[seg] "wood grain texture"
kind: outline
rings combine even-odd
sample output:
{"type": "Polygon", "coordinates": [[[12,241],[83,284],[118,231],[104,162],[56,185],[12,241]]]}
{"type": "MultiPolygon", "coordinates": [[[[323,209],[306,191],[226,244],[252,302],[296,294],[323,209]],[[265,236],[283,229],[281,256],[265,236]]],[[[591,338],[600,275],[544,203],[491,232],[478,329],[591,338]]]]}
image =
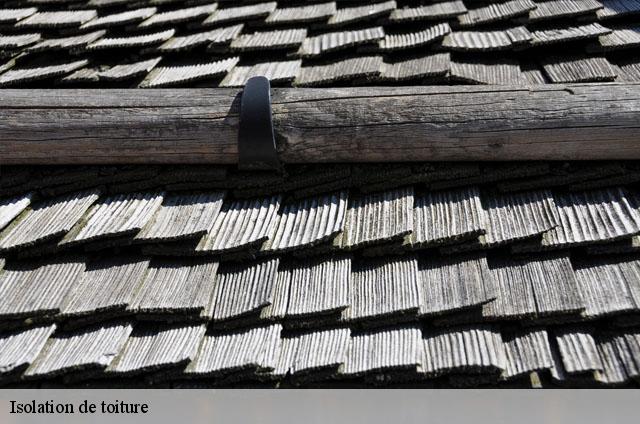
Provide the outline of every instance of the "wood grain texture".
{"type": "MultiPolygon", "coordinates": [[[[377,87],[318,89],[288,88],[273,89],[272,102],[274,126],[280,155],[284,163],[408,161],[458,161],[640,159],[640,83],[611,83],[533,86],[377,87]]],[[[0,164],[55,164],[200,163],[237,164],[237,138],[240,89],[168,89],[146,90],[126,89],[122,90],[0,90],[0,164]]]]}

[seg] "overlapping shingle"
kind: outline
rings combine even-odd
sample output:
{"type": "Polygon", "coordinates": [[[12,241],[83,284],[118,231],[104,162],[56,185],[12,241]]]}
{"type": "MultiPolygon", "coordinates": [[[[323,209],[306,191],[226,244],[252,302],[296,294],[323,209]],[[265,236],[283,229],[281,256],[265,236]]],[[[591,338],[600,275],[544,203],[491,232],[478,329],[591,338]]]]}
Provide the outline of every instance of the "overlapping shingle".
{"type": "Polygon", "coordinates": [[[151,219],[162,204],[164,193],[160,192],[138,193],[117,195],[105,198],[92,207],[85,218],[70,231],[61,242],[62,245],[85,242],[100,238],[108,237],[129,236],[138,233],[151,219]]]}
{"type": "Polygon", "coordinates": [[[340,81],[360,78],[367,79],[374,79],[380,76],[384,66],[383,59],[379,56],[373,56],[371,57],[359,57],[336,62],[328,65],[312,66],[302,67],[300,74],[294,81],[294,85],[299,86],[321,86],[340,81]]]}
{"type": "Polygon", "coordinates": [[[454,51],[489,51],[508,50],[520,45],[528,43],[532,38],[531,33],[524,27],[518,27],[500,31],[455,31],[445,37],[443,41],[443,46],[448,49],[454,51]]]}
{"type": "Polygon", "coordinates": [[[0,235],[0,251],[21,248],[38,243],[63,235],[75,225],[99,196],[97,191],[87,191],[61,197],[35,204],[28,211],[24,212],[24,216],[10,224],[0,235]]]}
{"type": "Polygon", "coordinates": [[[371,43],[381,40],[386,36],[383,27],[374,27],[370,28],[350,31],[346,31],[326,33],[311,37],[305,38],[297,53],[303,57],[311,57],[318,56],[322,54],[359,45],[371,43]]]}
{"type": "Polygon", "coordinates": [[[55,77],[68,74],[75,70],[84,66],[89,62],[84,59],[80,60],[54,65],[38,67],[24,68],[13,68],[1,74],[0,75],[0,87],[5,86],[15,85],[19,83],[23,83],[55,77]]]}
{"type": "Polygon", "coordinates": [[[362,6],[340,8],[336,12],[327,22],[329,26],[341,26],[363,21],[377,18],[381,16],[388,15],[396,8],[396,2],[393,0],[390,1],[380,2],[362,6]]]}
{"type": "Polygon", "coordinates": [[[262,63],[250,66],[235,66],[220,83],[220,87],[243,87],[251,77],[258,76],[264,76],[269,79],[271,84],[290,83],[299,75],[302,64],[302,60],[287,61],[262,63]]]}
{"type": "Polygon", "coordinates": [[[445,19],[455,17],[463,14],[467,12],[465,5],[462,0],[455,0],[453,1],[446,1],[433,4],[427,4],[416,7],[408,7],[398,8],[392,11],[389,17],[390,22],[407,22],[445,19]]]}
{"type": "Polygon", "coordinates": [[[22,330],[13,331],[0,334],[0,377],[20,372],[29,366],[36,358],[55,329],[57,328],[54,324],[43,326],[37,326],[22,330]]]}
{"type": "Polygon", "coordinates": [[[500,85],[518,85],[523,83],[523,77],[517,62],[510,60],[485,60],[481,61],[477,60],[465,62],[454,60],[451,65],[451,78],[469,83],[500,85]]]}
{"type": "Polygon", "coordinates": [[[343,191],[316,197],[308,198],[301,201],[284,204],[278,215],[278,221],[275,227],[275,231],[271,234],[263,249],[267,251],[285,251],[312,245],[326,241],[338,234],[344,227],[347,208],[347,192],[343,191]]]}
{"type": "Polygon", "coordinates": [[[27,49],[28,52],[34,52],[58,50],[70,50],[82,48],[92,42],[105,35],[106,31],[103,30],[61,38],[50,38],[44,39],[27,49]]]}
{"type": "Polygon", "coordinates": [[[536,8],[529,13],[529,20],[533,22],[556,19],[588,14],[602,8],[602,3],[597,0],[550,0],[546,1],[536,1],[536,8]]]}
{"type": "Polygon", "coordinates": [[[71,10],[67,11],[48,11],[38,12],[16,23],[16,28],[54,28],[79,26],[96,17],[97,15],[96,10],[71,10]]]}
{"type": "Polygon", "coordinates": [[[164,197],[162,204],[153,217],[135,237],[136,240],[145,241],[175,240],[183,238],[202,237],[212,225],[221,210],[224,196],[224,192],[212,192],[208,193],[186,194],[177,194],[164,197]]]}
{"type": "Polygon", "coordinates": [[[379,48],[384,51],[391,51],[409,49],[424,46],[435,42],[442,39],[452,31],[448,23],[441,23],[417,32],[391,34],[387,34],[379,42],[379,48]]]}
{"type": "Polygon", "coordinates": [[[282,265],[278,271],[274,292],[273,303],[263,311],[263,317],[270,318],[292,318],[337,312],[344,310],[350,305],[349,292],[351,285],[351,260],[346,257],[335,257],[301,261],[286,265],[282,265]]]}
{"type": "Polygon", "coordinates": [[[102,370],[111,364],[114,358],[122,348],[132,330],[132,325],[128,323],[110,323],[110,324],[98,326],[67,333],[58,333],[48,340],[41,352],[24,374],[25,378],[43,378],[73,372],[102,370]]]}
{"type": "Polygon", "coordinates": [[[473,9],[469,9],[467,13],[459,16],[459,21],[462,26],[472,26],[491,23],[504,20],[523,15],[536,8],[536,4],[530,0],[513,0],[500,3],[492,3],[473,9]]]}
{"type": "Polygon", "coordinates": [[[307,33],[307,29],[286,29],[284,30],[279,30],[256,32],[249,34],[243,34],[237,37],[231,42],[230,49],[233,51],[245,51],[291,49],[298,48],[305,40],[307,33]]]}
{"type": "Polygon", "coordinates": [[[156,45],[161,43],[171,38],[175,33],[175,29],[166,29],[168,30],[153,33],[137,35],[132,35],[124,37],[104,37],[90,44],[85,48],[90,51],[99,50],[125,48],[138,48],[156,45]]]}
{"type": "Polygon", "coordinates": [[[7,318],[30,317],[42,315],[52,315],[59,312],[64,298],[80,277],[85,267],[84,261],[76,259],[64,259],[60,258],[41,263],[24,265],[6,266],[0,277],[0,316],[7,318]]]}
{"type": "Polygon", "coordinates": [[[345,310],[343,314],[344,319],[352,321],[357,320],[369,320],[386,316],[415,316],[423,302],[423,296],[421,278],[418,268],[417,259],[410,257],[400,257],[387,260],[370,260],[352,264],[351,286],[349,288],[350,307],[345,310]]]}
{"type": "Polygon", "coordinates": [[[353,197],[349,201],[346,217],[345,227],[341,240],[341,245],[346,248],[355,248],[360,246],[403,238],[413,230],[413,211],[414,199],[413,186],[399,189],[353,197]]]}
{"type": "Polygon", "coordinates": [[[199,315],[210,303],[219,262],[209,259],[178,259],[170,260],[164,259],[150,263],[143,281],[127,309],[135,313],[199,315]]]}
{"type": "Polygon", "coordinates": [[[603,369],[603,365],[597,349],[596,343],[590,331],[583,329],[568,329],[560,331],[556,335],[556,340],[557,344],[565,371],[569,374],[578,374],[599,371],[603,369]]]}
{"type": "Polygon", "coordinates": [[[502,335],[506,358],[506,367],[504,378],[509,379],[514,379],[529,373],[536,372],[551,372],[555,367],[555,363],[547,331],[541,329],[539,330],[522,330],[515,332],[502,335]]]}
{"type": "Polygon", "coordinates": [[[577,193],[568,193],[560,195],[554,195],[554,201],[560,217],[559,226],[543,235],[542,245],[549,247],[558,247],[611,240],[638,234],[640,230],[640,215],[634,203],[630,203],[626,193],[620,188],[577,193]]]}
{"type": "Polygon", "coordinates": [[[483,202],[486,212],[487,231],[483,238],[487,245],[497,245],[541,234],[554,228],[560,224],[560,218],[551,191],[546,191],[525,192],[500,195],[483,195],[483,202]]]}
{"type": "Polygon", "coordinates": [[[500,332],[490,327],[484,326],[447,329],[435,332],[424,330],[423,335],[422,372],[430,376],[436,376],[444,374],[457,372],[498,374],[507,368],[507,359],[500,332]]]}
{"type": "Polygon", "coordinates": [[[391,371],[396,370],[410,370],[417,371],[421,363],[423,354],[422,337],[420,329],[413,327],[396,328],[356,334],[352,335],[345,362],[339,373],[340,375],[351,376],[363,375],[367,373],[391,371]]]}
{"type": "Polygon", "coordinates": [[[248,247],[259,247],[274,231],[278,221],[277,212],[280,206],[281,196],[273,196],[264,198],[245,200],[237,200],[225,204],[213,223],[210,230],[201,240],[196,250],[202,252],[221,253],[227,251],[232,251],[248,247]]]}
{"type": "Polygon", "coordinates": [[[4,35],[0,35],[0,49],[18,49],[27,46],[31,45],[37,42],[41,39],[41,35],[38,33],[32,33],[28,34],[4,35]]]}
{"type": "Polygon", "coordinates": [[[120,64],[98,72],[98,78],[107,81],[120,81],[145,75],[149,72],[161,61],[161,57],[154,58],[127,64],[120,64]]]}
{"type": "Polygon", "coordinates": [[[28,7],[24,8],[6,8],[0,9],[0,23],[5,24],[10,24],[15,23],[36,13],[38,9],[34,7],[28,7]]]}
{"type": "Polygon", "coordinates": [[[547,45],[565,42],[569,42],[594,38],[610,33],[612,31],[596,22],[579,26],[562,27],[547,29],[543,29],[532,32],[532,45],[536,46],[547,45]]]}
{"type": "Polygon", "coordinates": [[[92,316],[94,318],[99,314],[115,315],[124,313],[125,309],[131,304],[139,288],[149,263],[148,259],[120,257],[105,259],[89,264],[87,268],[73,285],[62,303],[60,315],[66,318],[72,318],[92,316]]]}
{"type": "Polygon", "coordinates": [[[122,12],[99,16],[81,25],[80,29],[92,29],[111,28],[118,26],[139,22],[148,18],[155,14],[158,9],[154,7],[148,7],[129,10],[122,12]]]}
{"type": "Polygon", "coordinates": [[[202,26],[207,26],[243,20],[247,20],[256,19],[267,16],[277,8],[277,2],[265,2],[243,6],[219,8],[202,22],[202,26]]]}
{"type": "Polygon", "coordinates": [[[211,297],[211,302],[202,314],[218,321],[230,320],[251,315],[259,315],[262,309],[273,302],[279,259],[271,259],[260,261],[246,262],[241,264],[225,263],[219,268],[214,285],[214,291],[211,297]]]}
{"type": "Polygon", "coordinates": [[[178,9],[154,14],[142,22],[138,26],[141,28],[147,28],[179,23],[195,20],[202,18],[211,14],[217,9],[218,5],[217,3],[213,3],[191,7],[178,9]]]}
{"type": "Polygon", "coordinates": [[[345,328],[309,332],[286,339],[283,339],[283,343],[289,343],[295,346],[294,353],[290,355],[288,351],[281,352],[281,361],[287,358],[282,358],[283,354],[291,357],[287,367],[289,372],[294,375],[300,375],[315,372],[326,369],[335,370],[341,370],[347,359],[347,355],[350,343],[350,330],[345,328]]]}
{"type": "Polygon", "coordinates": [[[205,335],[193,360],[185,370],[185,375],[192,377],[215,376],[246,370],[264,373],[275,369],[281,348],[281,341],[280,334],[283,326],[277,324],[269,326],[252,328],[235,332],[225,333],[212,332],[205,335]]]}
{"type": "Polygon", "coordinates": [[[604,315],[637,310],[640,305],[636,304],[627,279],[628,277],[637,290],[638,282],[633,280],[634,275],[627,268],[626,277],[622,271],[622,267],[630,266],[634,264],[620,264],[610,261],[600,261],[579,266],[576,270],[576,276],[580,293],[586,307],[584,313],[586,317],[592,318],[604,315]]]}
{"type": "Polygon", "coordinates": [[[264,21],[271,24],[309,22],[326,20],[336,13],[336,2],[328,2],[326,3],[316,3],[308,5],[304,5],[295,7],[288,7],[276,8],[264,21]]]}
{"type": "Polygon", "coordinates": [[[448,74],[451,67],[450,53],[437,53],[423,57],[401,61],[393,63],[388,63],[384,64],[383,71],[381,77],[384,80],[399,81],[432,77],[444,77],[448,74]]]}
{"type": "Polygon", "coordinates": [[[553,83],[569,83],[586,82],[613,81],[617,74],[605,57],[561,57],[559,58],[548,58],[544,60],[543,65],[546,74],[553,83]]]}
{"type": "Polygon", "coordinates": [[[18,197],[5,199],[0,200],[0,230],[4,229],[8,224],[28,207],[31,203],[32,196],[31,192],[26,194],[18,197]]]}
{"type": "Polygon", "coordinates": [[[191,34],[183,36],[175,37],[169,39],[157,48],[159,52],[167,53],[170,52],[179,52],[189,50],[204,45],[210,45],[215,46],[228,44],[239,35],[243,28],[243,24],[239,24],[233,26],[220,28],[191,34]]]}
{"type": "Polygon", "coordinates": [[[436,258],[426,257],[420,260],[419,265],[421,276],[418,283],[422,285],[422,303],[420,307],[420,314],[427,315],[433,315],[447,313],[478,306],[490,301],[496,296],[491,291],[493,284],[488,281],[491,277],[485,255],[481,254],[463,256],[457,256],[453,258],[436,258]]]}
{"type": "Polygon", "coordinates": [[[158,325],[151,328],[137,328],[130,336],[115,358],[105,371],[107,375],[118,376],[139,374],[145,372],[187,365],[195,356],[206,329],[205,325],[158,325]]]}
{"type": "Polygon", "coordinates": [[[607,51],[627,49],[640,47],[640,25],[635,25],[633,26],[614,28],[613,31],[600,36],[598,40],[598,44],[591,46],[591,50],[602,50],[607,51]]]}
{"type": "Polygon", "coordinates": [[[147,88],[171,86],[193,81],[224,76],[238,63],[239,59],[237,56],[219,61],[195,65],[167,67],[155,67],[140,84],[139,87],[147,88]]]}
{"type": "Polygon", "coordinates": [[[624,16],[637,14],[640,13],[640,0],[600,0],[600,1],[604,7],[596,12],[599,19],[603,20],[612,18],[616,18],[624,16]]]}

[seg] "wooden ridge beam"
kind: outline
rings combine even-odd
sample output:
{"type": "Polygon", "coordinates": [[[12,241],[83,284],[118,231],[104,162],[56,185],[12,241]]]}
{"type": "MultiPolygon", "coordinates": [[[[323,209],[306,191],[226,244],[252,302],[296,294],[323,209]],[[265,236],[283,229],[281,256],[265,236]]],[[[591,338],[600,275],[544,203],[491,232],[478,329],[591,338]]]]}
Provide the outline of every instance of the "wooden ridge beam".
{"type": "MultiPolygon", "coordinates": [[[[536,86],[443,86],[333,88],[323,89],[277,88],[272,89],[273,120],[279,155],[283,163],[445,161],[583,160],[640,159],[640,83],[610,83],[536,86]]],[[[234,164],[238,162],[237,139],[241,90],[234,89],[162,89],[28,90],[0,90],[0,165],[21,164],[181,164],[234,164]]]]}

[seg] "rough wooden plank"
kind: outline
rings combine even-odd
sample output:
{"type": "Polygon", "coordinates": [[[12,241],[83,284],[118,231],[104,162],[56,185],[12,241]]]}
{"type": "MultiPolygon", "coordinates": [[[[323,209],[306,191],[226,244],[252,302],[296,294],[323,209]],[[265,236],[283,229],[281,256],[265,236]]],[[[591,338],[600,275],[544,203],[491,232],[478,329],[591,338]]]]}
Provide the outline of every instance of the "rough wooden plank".
{"type": "MultiPolygon", "coordinates": [[[[479,160],[539,160],[640,159],[638,116],[640,112],[640,83],[612,83],[519,87],[515,86],[459,87],[444,86],[310,89],[294,88],[274,89],[272,99],[275,132],[282,161],[289,163],[337,162],[479,160]]],[[[238,89],[142,90],[123,90],[22,90],[3,90],[0,94],[0,132],[0,164],[73,163],[237,163],[238,89]]]]}

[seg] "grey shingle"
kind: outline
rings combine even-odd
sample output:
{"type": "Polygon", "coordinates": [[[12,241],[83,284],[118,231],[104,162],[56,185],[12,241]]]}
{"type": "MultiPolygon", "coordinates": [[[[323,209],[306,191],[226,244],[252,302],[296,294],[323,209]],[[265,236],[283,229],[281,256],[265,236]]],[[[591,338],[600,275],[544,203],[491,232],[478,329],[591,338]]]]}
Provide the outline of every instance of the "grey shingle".
{"type": "Polygon", "coordinates": [[[42,378],[77,371],[101,370],[110,365],[115,357],[122,348],[132,330],[131,323],[112,323],[107,325],[92,327],[73,332],[59,333],[50,338],[36,359],[24,374],[26,378],[42,378]]]}
{"type": "Polygon", "coordinates": [[[529,20],[533,22],[581,15],[590,13],[602,8],[602,3],[597,0],[552,0],[548,1],[536,1],[537,7],[529,13],[529,20]]]}
{"type": "Polygon", "coordinates": [[[160,67],[154,68],[140,84],[139,87],[145,88],[162,87],[171,86],[189,82],[220,77],[226,75],[239,61],[239,57],[233,57],[218,61],[195,65],[164,67],[160,67]]]}
{"type": "Polygon", "coordinates": [[[344,224],[347,207],[347,191],[335,193],[305,199],[298,202],[285,203],[278,214],[278,221],[272,234],[264,246],[264,250],[273,251],[284,251],[316,244],[328,240],[336,235],[344,229],[344,224]]]}
{"type": "Polygon", "coordinates": [[[602,50],[607,51],[627,49],[640,47],[640,25],[636,25],[616,28],[612,31],[608,31],[598,38],[599,43],[593,46],[593,50],[601,51],[602,50]]]}
{"type": "Polygon", "coordinates": [[[484,282],[491,277],[485,255],[480,253],[468,256],[458,256],[450,258],[439,258],[427,257],[419,261],[423,296],[420,314],[440,314],[459,310],[483,304],[491,300],[494,295],[485,289],[485,285],[492,287],[492,283],[484,282]]]}
{"type": "Polygon", "coordinates": [[[597,13],[598,18],[602,20],[612,18],[622,17],[623,16],[636,14],[640,13],[640,0],[600,0],[600,1],[604,7],[598,10],[597,13]]]}
{"type": "Polygon", "coordinates": [[[556,341],[564,367],[567,373],[572,374],[585,373],[603,370],[603,365],[598,353],[596,343],[592,335],[588,330],[574,329],[566,329],[556,333],[556,341]]]}
{"type": "Polygon", "coordinates": [[[413,327],[402,327],[352,335],[345,363],[338,374],[348,376],[355,376],[378,371],[387,371],[398,369],[418,370],[423,354],[423,349],[420,329],[413,327]]]}
{"type": "Polygon", "coordinates": [[[84,261],[72,259],[57,258],[44,263],[14,266],[7,265],[0,275],[0,316],[5,318],[12,317],[31,317],[39,315],[51,315],[59,312],[64,298],[80,277],[85,267],[84,261]]]}
{"type": "Polygon", "coordinates": [[[613,240],[634,235],[640,233],[640,215],[634,201],[620,187],[595,191],[559,194],[554,194],[554,202],[558,210],[560,221],[559,226],[543,235],[542,245],[549,247],[558,247],[613,240]]]}
{"type": "Polygon", "coordinates": [[[636,328],[617,335],[615,339],[616,346],[616,350],[628,376],[637,380],[640,375],[640,334],[636,328]]]}
{"type": "Polygon", "coordinates": [[[350,330],[345,328],[310,332],[299,335],[295,337],[295,343],[296,349],[289,366],[292,375],[308,373],[328,368],[331,369],[340,369],[345,363],[347,359],[347,354],[350,343],[350,330]]]}
{"type": "Polygon", "coordinates": [[[477,60],[465,62],[454,60],[451,67],[451,78],[468,83],[499,85],[518,85],[523,83],[523,77],[519,66],[517,62],[510,60],[485,60],[481,61],[477,60]]]}
{"type": "Polygon", "coordinates": [[[488,226],[484,239],[485,243],[489,245],[497,245],[541,234],[558,226],[561,221],[551,191],[540,191],[493,195],[483,195],[482,199],[486,212],[488,226]]]}
{"type": "Polygon", "coordinates": [[[136,313],[147,313],[158,314],[165,313],[198,314],[206,308],[209,304],[214,287],[215,278],[219,263],[210,259],[201,260],[187,259],[168,259],[164,258],[151,263],[141,285],[137,291],[128,309],[136,313]]]}
{"type": "Polygon", "coordinates": [[[506,358],[506,367],[504,378],[509,379],[513,379],[532,372],[550,371],[555,368],[555,364],[547,331],[542,329],[529,331],[523,330],[502,335],[505,350],[506,358]]]}
{"type": "Polygon", "coordinates": [[[217,320],[228,320],[252,314],[258,315],[263,308],[271,304],[273,299],[279,259],[272,259],[267,261],[245,262],[240,264],[226,263],[219,268],[216,278],[211,303],[203,313],[204,316],[217,320]]]}
{"type": "Polygon", "coordinates": [[[59,236],[70,230],[86,211],[99,197],[98,192],[94,191],[88,191],[69,195],[42,202],[34,205],[18,220],[12,222],[0,235],[0,250],[6,250],[23,247],[59,236]]]}
{"type": "Polygon", "coordinates": [[[520,27],[499,31],[458,31],[448,34],[444,39],[442,45],[446,48],[453,51],[487,51],[508,50],[520,45],[528,43],[532,38],[531,33],[524,27],[520,27]]]}
{"type": "Polygon", "coordinates": [[[220,28],[171,38],[162,44],[157,48],[159,52],[167,53],[180,52],[186,51],[204,45],[209,45],[216,46],[228,44],[241,33],[244,24],[239,24],[233,26],[220,28]]]}
{"type": "Polygon", "coordinates": [[[161,43],[171,38],[175,33],[175,29],[169,29],[167,30],[148,34],[134,35],[123,37],[104,37],[87,45],[86,50],[92,51],[95,50],[114,49],[121,48],[138,48],[156,45],[161,43]]]}
{"type": "Polygon", "coordinates": [[[334,82],[355,79],[375,79],[380,76],[384,67],[384,63],[382,57],[378,56],[369,56],[348,59],[330,64],[326,65],[310,66],[302,67],[300,74],[294,81],[294,85],[299,86],[323,86],[334,82]]]}
{"type": "Polygon", "coordinates": [[[434,43],[437,41],[442,39],[452,31],[448,23],[441,23],[417,32],[393,34],[387,34],[379,42],[379,48],[384,51],[391,51],[409,49],[434,43]]]}
{"type": "Polygon", "coordinates": [[[32,327],[27,329],[4,333],[0,334],[0,376],[19,372],[26,368],[33,362],[41,351],[48,339],[57,327],[53,325],[32,327]]]}
{"type": "Polygon", "coordinates": [[[278,23],[292,23],[318,21],[326,20],[335,14],[336,10],[336,2],[327,2],[325,3],[314,3],[314,4],[292,7],[277,8],[266,18],[265,22],[273,24],[278,23]]]}
{"type": "Polygon", "coordinates": [[[595,38],[604,34],[609,34],[611,30],[597,23],[592,23],[584,25],[568,27],[564,26],[556,28],[536,30],[532,32],[532,45],[538,46],[543,45],[547,45],[565,42],[595,38]]]}
{"type": "Polygon", "coordinates": [[[400,81],[431,77],[444,77],[449,73],[451,66],[450,53],[437,53],[428,56],[396,62],[391,64],[385,64],[382,73],[381,78],[385,80],[400,81]]]}
{"type": "Polygon", "coordinates": [[[630,279],[637,288],[638,283],[632,279],[630,267],[626,271],[627,275],[623,274],[621,265],[607,259],[606,261],[593,261],[576,269],[576,276],[579,290],[586,307],[584,313],[586,317],[593,318],[608,314],[634,311],[638,308],[628,284],[626,278],[630,279]]]}
{"type": "Polygon", "coordinates": [[[150,192],[116,195],[105,198],[91,208],[84,219],[75,226],[62,240],[61,244],[72,244],[90,241],[99,238],[132,235],[141,230],[154,215],[162,203],[164,192],[150,192]]]}
{"type": "Polygon", "coordinates": [[[177,9],[160,13],[156,13],[145,20],[138,25],[141,28],[147,28],[172,24],[195,20],[211,15],[218,7],[218,3],[213,3],[191,7],[177,9]]]}
{"type": "MultiPolygon", "coordinates": [[[[606,336],[604,337],[598,337],[596,340],[597,351],[602,363],[603,368],[601,372],[596,373],[596,379],[601,382],[607,384],[621,384],[630,379],[620,355],[616,338],[612,336],[606,336]]],[[[624,339],[621,339],[624,344],[624,339]]]]}
{"type": "Polygon", "coordinates": [[[18,28],[54,28],[80,26],[82,24],[98,16],[95,10],[70,10],[68,11],[46,11],[38,12],[18,22],[15,26],[18,28]]]}
{"type": "Polygon", "coordinates": [[[145,259],[127,258],[109,258],[89,264],[84,272],[65,297],[61,307],[61,317],[74,317],[95,315],[101,313],[113,314],[118,312],[123,313],[127,306],[130,305],[147,269],[149,261],[145,259]]]}
{"type": "Polygon", "coordinates": [[[570,57],[545,58],[543,61],[543,66],[546,74],[553,83],[569,83],[588,82],[613,81],[617,74],[605,57],[596,57],[574,56],[570,57]]]}
{"type": "Polygon", "coordinates": [[[362,21],[374,19],[384,15],[389,15],[397,6],[395,0],[390,1],[375,3],[368,5],[342,8],[338,9],[334,15],[328,20],[328,25],[333,26],[340,26],[362,21]]]}
{"type": "Polygon", "coordinates": [[[243,87],[250,78],[256,76],[264,76],[268,78],[272,84],[283,83],[290,83],[299,75],[302,63],[301,59],[300,60],[287,61],[262,63],[250,66],[235,66],[220,83],[220,87],[243,87]]]}
{"type": "Polygon", "coordinates": [[[278,324],[269,326],[246,329],[228,333],[218,333],[212,332],[205,335],[194,359],[185,370],[185,374],[191,377],[200,376],[221,375],[248,369],[260,372],[268,372],[276,367],[281,345],[280,333],[283,327],[278,324]]]}
{"type": "Polygon", "coordinates": [[[259,247],[274,231],[278,221],[277,212],[280,206],[281,196],[276,196],[263,198],[233,201],[224,204],[221,211],[217,216],[209,232],[201,240],[196,250],[202,252],[220,253],[227,251],[231,251],[253,246],[259,247]]]}
{"type": "Polygon", "coordinates": [[[0,48],[5,49],[18,49],[27,46],[31,45],[37,42],[41,39],[41,35],[38,33],[33,33],[29,34],[22,34],[0,35],[0,48]]]}
{"type": "Polygon", "coordinates": [[[536,4],[530,0],[514,0],[500,3],[493,3],[473,9],[469,9],[468,13],[458,16],[459,21],[462,26],[471,26],[492,23],[497,21],[506,20],[514,17],[523,15],[536,8],[536,4]]]}
{"type": "Polygon", "coordinates": [[[10,222],[24,211],[31,203],[32,196],[31,192],[26,194],[18,197],[5,199],[0,200],[0,230],[4,229],[10,222]]]}
{"type": "Polygon", "coordinates": [[[136,328],[105,372],[111,375],[132,375],[160,369],[187,365],[195,356],[206,329],[205,325],[156,325],[151,328],[136,328]]]}
{"type": "Polygon", "coordinates": [[[202,237],[211,226],[221,209],[224,196],[224,192],[212,192],[208,193],[186,194],[177,194],[164,197],[162,205],[153,217],[134,238],[138,240],[150,241],[171,240],[192,237],[202,237]]]}
{"type": "Polygon", "coordinates": [[[161,57],[154,58],[127,64],[119,64],[104,70],[98,72],[97,76],[100,80],[109,81],[118,81],[136,77],[148,74],[161,60],[161,57]]]}
{"type": "Polygon", "coordinates": [[[456,0],[454,1],[446,1],[414,7],[405,7],[396,9],[391,12],[389,19],[392,22],[404,22],[445,19],[455,17],[463,14],[467,12],[465,5],[462,0],[456,0]]]}
{"type": "Polygon", "coordinates": [[[158,9],[154,7],[145,7],[147,8],[142,8],[104,15],[97,17],[81,25],[80,29],[92,29],[111,28],[117,26],[129,24],[138,22],[148,18],[154,14],[158,9]]]}
{"type": "Polygon", "coordinates": [[[243,34],[234,39],[231,43],[230,47],[232,51],[244,51],[290,49],[297,48],[302,44],[306,37],[307,33],[307,29],[286,29],[284,30],[277,30],[260,32],[256,32],[249,34],[243,34]]]}
{"type": "Polygon", "coordinates": [[[24,68],[13,68],[0,74],[0,87],[4,86],[8,86],[31,81],[35,81],[65,75],[70,73],[75,70],[84,66],[89,62],[83,59],[80,60],[54,65],[38,67],[24,68]]]}
{"type": "Polygon", "coordinates": [[[533,289],[527,269],[527,263],[504,259],[491,264],[491,278],[487,281],[493,284],[493,287],[487,287],[487,291],[497,298],[493,301],[483,306],[483,316],[491,318],[521,318],[534,316],[536,312],[536,307],[533,289]]]}
{"type": "Polygon", "coordinates": [[[349,306],[349,296],[348,292],[351,285],[351,260],[347,258],[323,258],[307,261],[297,261],[293,264],[281,266],[278,272],[274,293],[273,304],[264,309],[263,316],[267,318],[291,318],[317,314],[325,314],[343,310],[349,306]]]}
{"type": "Polygon", "coordinates": [[[202,25],[206,26],[242,20],[256,19],[267,16],[276,9],[277,4],[275,1],[243,6],[219,8],[203,21],[202,25]]]}
{"type": "Polygon", "coordinates": [[[384,39],[385,33],[383,27],[374,27],[370,28],[348,31],[326,33],[311,37],[305,38],[297,53],[303,57],[311,57],[318,56],[325,53],[332,52],[351,47],[365,44],[369,44],[384,39]]]}
{"type": "Polygon", "coordinates": [[[105,35],[106,31],[102,30],[61,38],[50,38],[44,39],[25,50],[32,53],[44,51],[65,50],[79,49],[100,38],[105,35]]]}
{"type": "Polygon", "coordinates": [[[399,189],[353,197],[349,201],[344,230],[341,240],[341,245],[346,248],[353,248],[365,245],[402,238],[411,233],[414,227],[413,222],[413,213],[414,199],[413,186],[399,189]]]}
{"type": "Polygon", "coordinates": [[[6,8],[0,9],[0,23],[5,24],[11,24],[15,23],[36,13],[38,9],[34,7],[28,7],[24,8],[6,8]]]}
{"type": "Polygon", "coordinates": [[[455,328],[432,332],[423,332],[422,372],[430,376],[436,376],[448,373],[462,372],[467,373],[494,373],[499,374],[507,368],[507,358],[500,333],[491,327],[485,326],[455,328]]]}
{"type": "Polygon", "coordinates": [[[349,288],[350,306],[344,311],[343,316],[346,320],[361,320],[379,318],[388,315],[396,315],[403,314],[411,316],[416,314],[422,304],[422,287],[416,259],[409,257],[392,258],[388,261],[372,260],[352,265],[351,287],[349,288]]]}
{"type": "Polygon", "coordinates": [[[416,196],[414,203],[414,229],[410,239],[414,245],[423,246],[445,243],[450,243],[468,239],[473,239],[484,233],[486,229],[486,221],[485,212],[482,206],[479,191],[476,187],[447,191],[430,191],[420,196],[416,196]]]}

